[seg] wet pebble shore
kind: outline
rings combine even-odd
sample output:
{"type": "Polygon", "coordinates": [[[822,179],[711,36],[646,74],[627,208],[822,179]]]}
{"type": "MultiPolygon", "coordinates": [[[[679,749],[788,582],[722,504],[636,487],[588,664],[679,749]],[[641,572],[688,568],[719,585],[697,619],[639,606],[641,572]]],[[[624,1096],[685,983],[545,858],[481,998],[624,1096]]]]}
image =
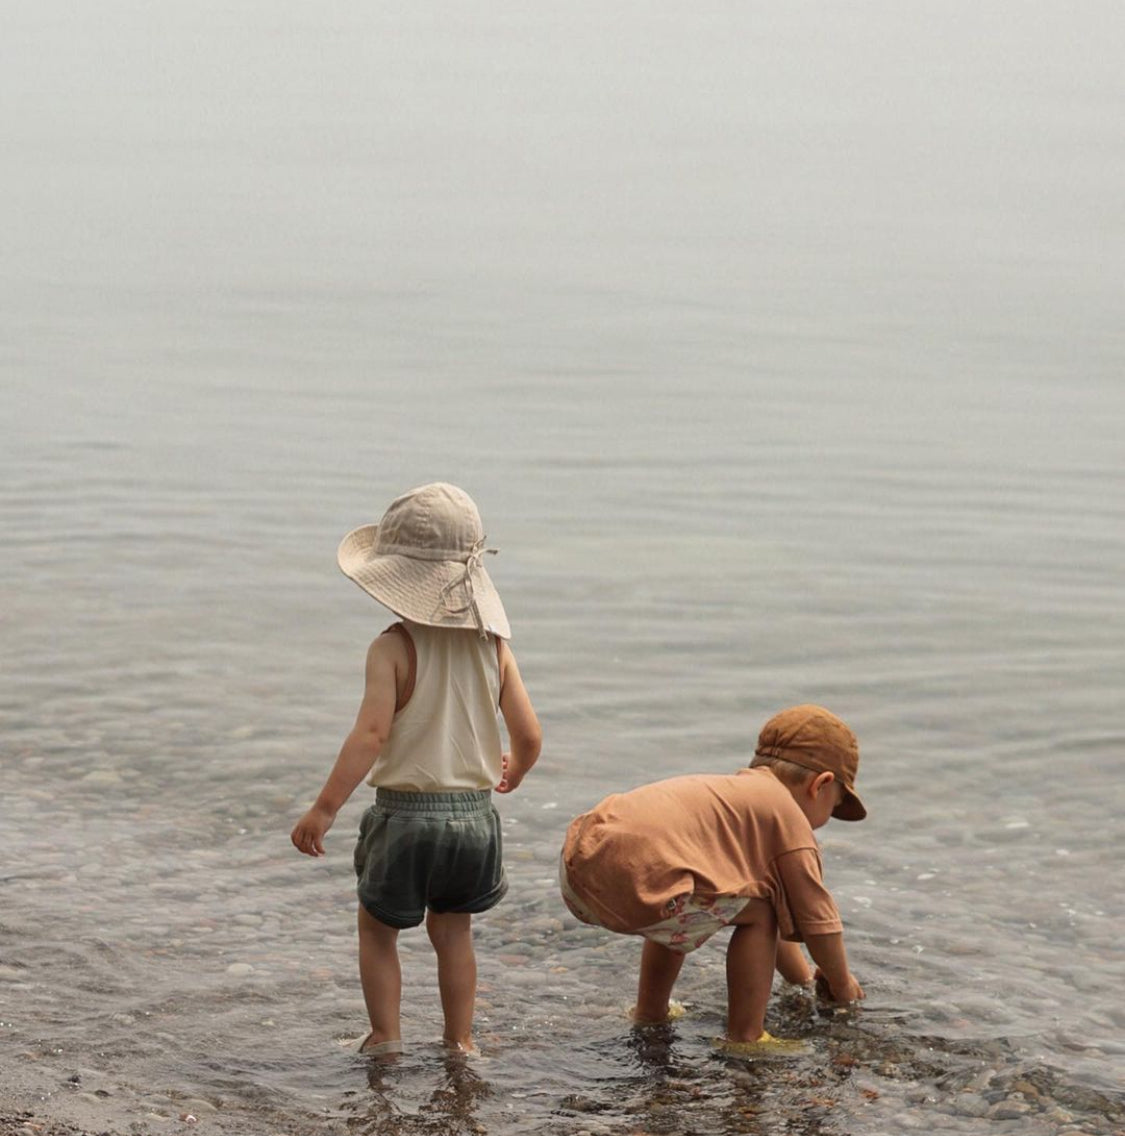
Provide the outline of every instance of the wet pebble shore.
{"type": "Polygon", "coordinates": [[[376,1076],[338,1044],[361,1032],[364,1011],[355,975],[352,883],[340,863],[293,863],[282,839],[293,799],[281,796],[238,805],[236,816],[217,811],[222,839],[209,836],[216,817],[181,818],[174,832],[145,804],[130,812],[126,836],[113,816],[100,818],[80,785],[66,804],[27,792],[12,814],[30,832],[53,829],[54,841],[29,842],[36,876],[7,880],[8,895],[20,900],[0,922],[0,987],[12,1008],[2,1025],[9,1044],[0,1071],[0,1136],[164,1136],[183,1132],[263,1136],[316,1129],[324,1136],[424,1136],[443,1115],[457,1132],[549,1136],[686,1136],[700,1130],[751,1136],[769,1124],[822,1133],[910,1131],[976,1136],[982,1124],[999,1136],[1119,1136],[1125,1129],[1124,1100],[1030,1057],[998,1029],[995,1043],[957,1039],[969,1012],[984,1021],[989,1001],[947,982],[940,1000],[895,1011],[894,967],[902,951],[861,942],[859,958],[875,977],[865,1010],[839,1018],[800,993],[778,988],[767,1024],[772,1033],[809,1040],[812,1056],[785,1065],[751,1066],[715,1057],[710,1041],[722,1031],[724,960],[722,937],[691,957],[676,991],[690,1012],[668,1030],[632,1032],[624,1016],[635,979],[637,944],[580,924],[558,902],[555,872],[560,823],[542,824],[532,801],[508,803],[505,832],[511,890],[502,907],[478,920],[480,1064],[452,1074],[432,1048],[441,1024],[432,954],[421,933],[402,935],[408,1055],[399,1068],[376,1076]],[[60,916],[75,928],[43,951],[41,928],[60,916]],[[136,902],[135,864],[144,863],[147,901],[136,902]],[[86,803],[88,817],[80,828],[63,822],[86,803]],[[83,881],[97,881],[97,896],[83,892],[83,881]]]}

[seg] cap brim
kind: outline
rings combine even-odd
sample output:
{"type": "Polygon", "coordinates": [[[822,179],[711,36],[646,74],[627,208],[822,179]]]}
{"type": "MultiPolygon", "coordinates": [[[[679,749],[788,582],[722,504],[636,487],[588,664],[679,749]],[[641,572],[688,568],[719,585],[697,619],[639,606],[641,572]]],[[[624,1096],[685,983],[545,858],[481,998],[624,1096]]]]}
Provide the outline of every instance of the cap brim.
{"type": "MultiPolygon", "coordinates": [[[[400,555],[386,555],[375,552],[377,525],[365,525],[346,535],[338,548],[337,561],[342,571],[367,593],[397,615],[425,626],[478,629],[472,610],[450,611],[447,601],[451,597],[455,606],[466,604],[468,599],[463,584],[465,565],[458,561],[426,561],[400,555]]],[[[480,565],[473,571],[473,597],[486,631],[504,639],[510,639],[510,627],[502,602],[486,570],[480,565]]]]}
{"type": "Polygon", "coordinates": [[[865,819],[867,811],[861,800],[855,792],[843,786],[844,798],[831,815],[837,819],[847,821],[859,821],[865,819]]]}

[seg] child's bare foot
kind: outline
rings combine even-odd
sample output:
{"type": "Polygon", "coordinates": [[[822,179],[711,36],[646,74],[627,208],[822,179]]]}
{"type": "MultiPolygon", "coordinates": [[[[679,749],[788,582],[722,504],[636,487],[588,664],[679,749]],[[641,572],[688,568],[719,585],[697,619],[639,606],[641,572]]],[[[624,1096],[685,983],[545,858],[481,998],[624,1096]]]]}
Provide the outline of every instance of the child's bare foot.
{"type": "Polygon", "coordinates": [[[479,1056],[479,1051],[471,1037],[463,1039],[457,1040],[442,1038],[442,1045],[448,1054],[470,1056],[479,1056]]]}
{"type": "Polygon", "coordinates": [[[401,1055],[404,1049],[402,1041],[398,1039],[390,1039],[379,1042],[372,1042],[372,1034],[368,1034],[359,1045],[359,1052],[361,1056],[383,1060],[394,1059],[401,1055]]]}

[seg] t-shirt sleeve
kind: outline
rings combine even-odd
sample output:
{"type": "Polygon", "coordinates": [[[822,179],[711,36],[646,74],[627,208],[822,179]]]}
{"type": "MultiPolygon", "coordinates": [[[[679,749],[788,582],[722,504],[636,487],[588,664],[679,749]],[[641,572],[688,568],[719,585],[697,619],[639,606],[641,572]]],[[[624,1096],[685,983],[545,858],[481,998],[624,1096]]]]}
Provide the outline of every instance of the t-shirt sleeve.
{"type": "Polygon", "coordinates": [[[775,861],[776,876],[780,885],[775,905],[779,934],[784,940],[801,942],[809,934],[828,934],[842,932],[843,927],[837,906],[823,882],[820,855],[816,848],[803,848],[782,854],[775,861]]]}

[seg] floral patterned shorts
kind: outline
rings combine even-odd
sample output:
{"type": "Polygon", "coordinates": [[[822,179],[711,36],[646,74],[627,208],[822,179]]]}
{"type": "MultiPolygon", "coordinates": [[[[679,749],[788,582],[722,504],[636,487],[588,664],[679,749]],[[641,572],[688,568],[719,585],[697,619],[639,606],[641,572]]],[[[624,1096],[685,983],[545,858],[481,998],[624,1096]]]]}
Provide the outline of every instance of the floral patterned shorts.
{"type": "Polygon", "coordinates": [[[723,895],[712,897],[696,894],[690,895],[684,894],[670,902],[671,913],[664,919],[637,932],[647,939],[676,952],[687,953],[698,948],[718,931],[732,922],[749,902],[746,896],[723,895]]]}
{"type": "MultiPolygon", "coordinates": [[[[686,954],[696,949],[717,932],[732,922],[749,902],[747,897],[727,895],[712,897],[695,894],[684,894],[669,902],[667,917],[652,925],[641,929],[636,933],[673,951],[686,954]]],[[[584,922],[599,926],[599,920],[582,902],[570,886],[564,863],[560,857],[559,870],[559,881],[564,900],[573,914],[584,922]]]]}

